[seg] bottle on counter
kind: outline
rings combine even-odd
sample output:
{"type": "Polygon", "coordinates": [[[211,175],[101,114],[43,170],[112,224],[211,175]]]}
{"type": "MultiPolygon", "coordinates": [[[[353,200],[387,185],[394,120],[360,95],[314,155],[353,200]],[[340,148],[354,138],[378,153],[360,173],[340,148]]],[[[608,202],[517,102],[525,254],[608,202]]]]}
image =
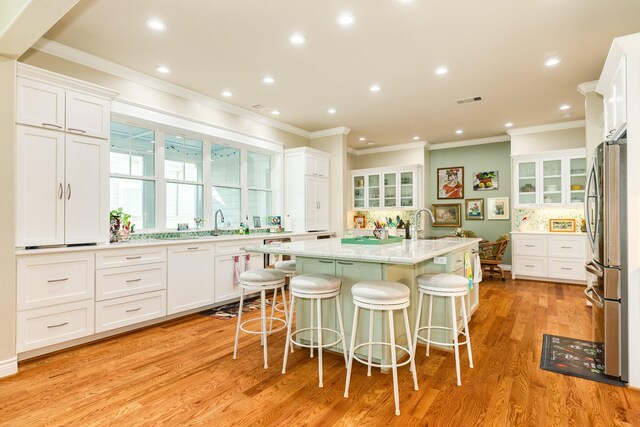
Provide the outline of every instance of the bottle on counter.
{"type": "Polygon", "coordinates": [[[411,230],[411,225],[409,221],[407,221],[405,225],[405,239],[410,239],[411,237],[411,233],[410,228],[411,230]]]}
{"type": "Polygon", "coordinates": [[[246,215],[245,221],[245,225],[244,234],[246,235],[250,234],[250,232],[248,220],[248,215],[246,215]]]}

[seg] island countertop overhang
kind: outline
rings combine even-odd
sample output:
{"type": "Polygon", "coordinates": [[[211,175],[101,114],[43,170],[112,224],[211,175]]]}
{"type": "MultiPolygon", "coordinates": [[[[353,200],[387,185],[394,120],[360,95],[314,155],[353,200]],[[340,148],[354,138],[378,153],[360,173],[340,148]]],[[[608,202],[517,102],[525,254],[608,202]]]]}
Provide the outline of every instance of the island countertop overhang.
{"type": "Polygon", "coordinates": [[[472,246],[482,240],[478,238],[466,238],[448,237],[443,239],[433,240],[404,240],[398,243],[375,245],[343,244],[339,238],[256,245],[243,247],[246,252],[251,252],[275,254],[314,258],[322,258],[352,261],[370,262],[388,264],[401,264],[414,265],[433,258],[472,246]]]}

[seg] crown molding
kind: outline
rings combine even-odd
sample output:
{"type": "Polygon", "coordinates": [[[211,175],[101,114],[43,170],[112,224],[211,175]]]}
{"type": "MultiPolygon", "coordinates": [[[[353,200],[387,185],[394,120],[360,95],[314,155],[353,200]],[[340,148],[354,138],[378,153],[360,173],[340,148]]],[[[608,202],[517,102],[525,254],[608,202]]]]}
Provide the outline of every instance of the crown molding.
{"type": "Polygon", "coordinates": [[[595,92],[598,82],[598,80],[582,83],[577,86],[577,90],[584,96],[588,93],[595,92]]]}
{"type": "Polygon", "coordinates": [[[430,144],[425,141],[416,142],[394,145],[390,145],[379,147],[360,149],[347,148],[347,152],[358,156],[361,155],[375,154],[378,153],[391,152],[405,150],[420,148],[429,148],[430,144]]]}
{"type": "Polygon", "coordinates": [[[343,127],[337,127],[318,131],[310,132],[309,139],[315,139],[328,136],[341,135],[347,135],[351,132],[350,128],[342,126],[343,127]]]}
{"type": "Polygon", "coordinates": [[[430,150],[435,150],[455,148],[461,147],[478,145],[510,141],[510,137],[507,135],[499,135],[497,136],[489,137],[466,140],[460,141],[454,141],[435,144],[431,144],[430,150]]]}
{"type": "Polygon", "coordinates": [[[178,96],[220,110],[245,118],[309,139],[312,133],[306,130],[288,124],[224,102],[200,93],[146,74],[142,73],[80,50],[71,47],[42,37],[31,47],[37,50],[55,56],[140,84],[178,96]]]}
{"type": "Polygon", "coordinates": [[[585,127],[585,120],[575,120],[577,121],[563,122],[555,123],[537,126],[515,129],[508,130],[507,134],[511,136],[518,135],[523,135],[544,132],[562,130],[583,127],[585,127]]]}

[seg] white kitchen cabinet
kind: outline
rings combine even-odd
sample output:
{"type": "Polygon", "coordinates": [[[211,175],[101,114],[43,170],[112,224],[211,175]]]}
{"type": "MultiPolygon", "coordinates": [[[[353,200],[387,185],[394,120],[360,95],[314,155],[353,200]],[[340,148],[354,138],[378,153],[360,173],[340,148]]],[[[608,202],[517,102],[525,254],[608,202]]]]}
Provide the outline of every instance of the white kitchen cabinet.
{"type": "Polygon", "coordinates": [[[160,291],[150,292],[97,302],[95,310],[96,319],[95,324],[95,332],[98,333],[131,325],[164,316],[166,315],[166,290],[158,290],[160,291]]]}
{"type": "Polygon", "coordinates": [[[46,129],[17,125],[16,176],[17,195],[16,200],[17,219],[16,230],[16,246],[29,246],[105,242],[108,238],[108,165],[109,148],[106,141],[79,135],[66,134],[46,129]]]}
{"type": "Polygon", "coordinates": [[[573,149],[527,155],[513,156],[513,191],[514,207],[547,206],[581,206],[584,202],[584,191],[586,184],[586,151],[582,149],[573,149]]]}
{"type": "Polygon", "coordinates": [[[627,122],[627,104],[626,95],[627,87],[626,58],[622,57],[619,61],[608,85],[598,85],[598,88],[602,88],[602,94],[604,98],[604,138],[609,139],[617,137],[619,132],[627,122]]]}
{"type": "Polygon", "coordinates": [[[236,266],[240,273],[247,270],[264,268],[264,255],[256,253],[244,253],[243,247],[248,246],[262,244],[262,240],[250,240],[252,241],[234,242],[226,242],[216,244],[215,268],[215,302],[220,303],[239,298],[241,293],[239,282],[234,281],[235,272],[236,266]]]}
{"type": "Polygon", "coordinates": [[[330,203],[329,194],[329,186],[330,180],[328,176],[329,164],[329,154],[306,147],[285,150],[284,174],[285,213],[292,218],[292,227],[294,232],[319,231],[327,230],[329,226],[330,203]]]}
{"type": "Polygon", "coordinates": [[[215,261],[213,244],[196,242],[189,244],[176,245],[168,248],[167,279],[167,314],[172,314],[212,304],[214,303],[214,269],[215,261]]]}
{"type": "Polygon", "coordinates": [[[52,85],[41,81],[22,78],[22,76],[17,78],[16,120],[18,123],[58,130],[65,130],[65,89],[61,87],[52,85]]]}
{"type": "Polygon", "coordinates": [[[110,125],[110,103],[109,99],[98,97],[84,93],[72,91],[67,91],[65,98],[66,124],[65,128],[67,132],[76,133],[105,139],[109,139],[110,125]]]}
{"type": "Polygon", "coordinates": [[[422,206],[421,194],[422,168],[422,165],[402,166],[369,169],[351,170],[352,194],[352,208],[356,210],[379,209],[383,208],[394,209],[416,209],[422,206]]]}

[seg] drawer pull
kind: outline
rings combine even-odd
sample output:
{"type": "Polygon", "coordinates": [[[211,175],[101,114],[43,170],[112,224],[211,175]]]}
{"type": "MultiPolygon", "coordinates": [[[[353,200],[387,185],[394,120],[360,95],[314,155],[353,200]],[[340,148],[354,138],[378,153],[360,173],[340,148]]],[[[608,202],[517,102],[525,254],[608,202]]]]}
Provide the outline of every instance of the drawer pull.
{"type": "Polygon", "coordinates": [[[535,247],[535,245],[531,245],[527,244],[524,246],[529,247],[535,247]]]}
{"type": "Polygon", "coordinates": [[[138,279],[134,279],[126,280],[126,283],[129,283],[138,282],[142,280],[141,278],[136,278],[138,279]]]}
{"type": "Polygon", "coordinates": [[[77,133],[86,134],[87,132],[88,131],[76,128],[67,128],[67,131],[77,133]]]}
{"type": "Polygon", "coordinates": [[[139,256],[136,256],[126,257],[127,261],[128,260],[140,259],[142,257],[140,254],[139,256]]]}
{"type": "Polygon", "coordinates": [[[52,325],[48,325],[47,328],[56,328],[64,326],[68,324],[69,323],[68,321],[60,324],[52,325]]]}
{"type": "Polygon", "coordinates": [[[62,129],[62,126],[56,125],[57,124],[47,123],[41,123],[42,126],[47,127],[52,127],[58,129],[62,129]]]}
{"type": "Polygon", "coordinates": [[[337,263],[341,265],[353,265],[353,263],[351,262],[346,262],[338,261],[337,263]]]}
{"type": "Polygon", "coordinates": [[[187,250],[197,250],[200,248],[198,247],[188,247],[187,250]]]}
{"type": "Polygon", "coordinates": [[[572,247],[565,246],[561,246],[562,249],[572,249],[572,247]]]}
{"type": "Polygon", "coordinates": [[[531,265],[528,264],[524,266],[527,267],[534,268],[535,266],[536,265],[531,265]]]}
{"type": "Polygon", "coordinates": [[[60,279],[53,279],[46,281],[49,283],[54,283],[61,282],[69,280],[69,278],[64,278],[60,279]]]}
{"type": "Polygon", "coordinates": [[[142,307],[137,307],[139,308],[131,309],[126,310],[127,313],[135,312],[141,310],[142,307]]]}
{"type": "Polygon", "coordinates": [[[334,262],[333,261],[325,260],[319,260],[320,263],[330,264],[334,262]]]}
{"type": "Polygon", "coordinates": [[[562,270],[572,270],[572,268],[566,267],[561,267],[562,270]]]}

